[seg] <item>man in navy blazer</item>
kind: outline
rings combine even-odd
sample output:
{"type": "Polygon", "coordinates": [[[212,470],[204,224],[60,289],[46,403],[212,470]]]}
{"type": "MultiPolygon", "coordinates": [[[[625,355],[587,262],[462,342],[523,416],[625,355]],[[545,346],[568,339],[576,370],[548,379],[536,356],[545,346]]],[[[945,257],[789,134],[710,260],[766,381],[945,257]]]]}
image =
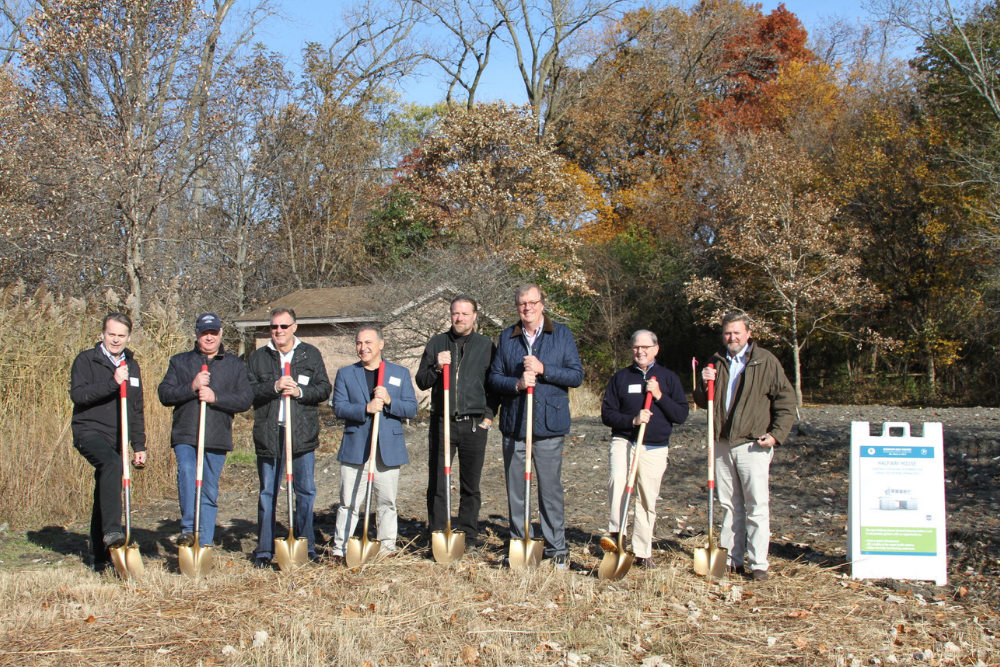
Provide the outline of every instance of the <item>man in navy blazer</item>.
{"type": "Polygon", "coordinates": [[[367,472],[374,414],[380,416],[374,490],[378,521],[378,536],[382,551],[390,553],[396,551],[397,523],[396,501],[400,466],[409,462],[401,420],[415,417],[417,409],[417,402],[409,371],[404,367],[386,361],[383,386],[376,386],[378,371],[385,343],[381,329],[374,325],[365,325],[356,332],[356,346],[359,362],[339,369],[335,378],[332,402],[335,415],[345,421],[344,432],[338,458],[341,463],[340,505],[337,511],[333,550],[334,560],[341,560],[345,556],[348,538],[353,534],[364,505],[367,488],[367,472]]]}

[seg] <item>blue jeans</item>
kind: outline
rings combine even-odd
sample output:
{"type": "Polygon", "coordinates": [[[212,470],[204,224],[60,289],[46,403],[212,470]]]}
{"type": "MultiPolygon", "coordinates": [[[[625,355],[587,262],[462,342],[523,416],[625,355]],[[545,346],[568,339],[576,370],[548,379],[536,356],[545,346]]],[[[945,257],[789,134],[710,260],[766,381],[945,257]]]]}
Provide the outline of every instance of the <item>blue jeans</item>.
{"type": "MultiPolygon", "coordinates": [[[[271,559],[274,555],[274,538],[278,498],[280,483],[285,474],[284,457],[274,458],[257,456],[257,467],[260,484],[258,508],[258,528],[259,540],[255,557],[271,559]]],[[[313,527],[313,510],[316,493],[314,478],[315,453],[312,451],[292,456],[293,491],[295,496],[294,533],[295,538],[305,537],[308,541],[308,550],[310,557],[315,556],[315,535],[313,527]]]]}
{"type": "MultiPolygon", "coordinates": [[[[211,450],[206,449],[204,455],[199,537],[200,546],[209,546],[213,544],[216,519],[218,508],[218,484],[225,461],[227,452],[219,450],[211,450]]],[[[178,495],[181,513],[181,532],[194,532],[196,492],[195,486],[197,451],[196,446],[185,444],[174,445],[174,451],[178,467],[177,483],[178,487],[178,495]]]]}

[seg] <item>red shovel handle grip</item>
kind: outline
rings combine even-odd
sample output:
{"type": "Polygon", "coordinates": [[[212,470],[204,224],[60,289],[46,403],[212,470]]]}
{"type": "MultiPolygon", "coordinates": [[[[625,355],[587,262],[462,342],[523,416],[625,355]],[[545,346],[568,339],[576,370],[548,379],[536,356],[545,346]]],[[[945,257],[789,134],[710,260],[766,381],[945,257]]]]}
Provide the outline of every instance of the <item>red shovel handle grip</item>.
{"type": "Polygon", "coordinates": [[[443,391],[450,391],[450,364],[442,364],[443,382],[443,391]]]}
{"type": "Polygon", "coordinates": [[[534,391],[534,386],[528,386],[526,389],[528,395],[533,395],[534,391]]]}
{"type": "MultiPolygon", "coordinates": [[[[127,398],[127,382],[122,382],[119,386],[119,392],[121,398],[127,398]]],[[[126,361],[123,359],[119,365],[119,367],[126,365],[126,361]]]]}
{"type": "Polygon", "coordinates": [[[648,410],[650,411],[653,398],[652,394],[647,392],[643,409],[648,410]]]}
{"type": "Polygon", "coordinates": [[[383,386],[384,382],[385,366],[385,361],[379,363],[377,378],[377,386],[383,386]]]}
{"type": "MultiPolygon", "coordinates": [[[[715,384],[714,380],[707,380],[707,396],[709,401],[714,401],[714,384],[715,384]]],[[[709,363],[706,367],[714,370],[714,364],[709,363]]]]}
{"type": "Polygon", "coordinates": [[[290,362],[286,362],[284,363],[283,374],[285,376],[289,376],[291,375],[290,362]]]}
{"type": "Polygon", "coordinates": [[[203,364],[201,370],[204,371],[208,371],[208,367],[207,364],[203,364]]]}

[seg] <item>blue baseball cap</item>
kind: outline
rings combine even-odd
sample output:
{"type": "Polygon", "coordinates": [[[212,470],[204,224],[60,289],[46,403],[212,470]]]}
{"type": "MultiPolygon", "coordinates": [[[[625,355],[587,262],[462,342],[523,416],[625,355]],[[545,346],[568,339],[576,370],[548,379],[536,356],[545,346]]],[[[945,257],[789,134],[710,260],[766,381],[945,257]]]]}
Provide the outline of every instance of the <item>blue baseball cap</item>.
{"type": "Polygon", "coordinates": [[[212,330],[221,332],[222,328],[222,324],[220,318],[214,313],[205,313],[200,315],[199,315],[196,321],[196,329],[197,333],[201,333],[205,331],[212,330]]]}

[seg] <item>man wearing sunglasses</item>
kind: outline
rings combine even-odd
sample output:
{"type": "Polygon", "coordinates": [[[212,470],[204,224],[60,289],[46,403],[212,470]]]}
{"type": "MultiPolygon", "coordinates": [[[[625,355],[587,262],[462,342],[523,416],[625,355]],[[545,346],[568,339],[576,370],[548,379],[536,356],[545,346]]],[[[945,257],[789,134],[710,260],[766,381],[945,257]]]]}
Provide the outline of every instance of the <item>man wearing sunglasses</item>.
{"type": "Polygon", "coordinates": [[[295,494],[294,535],[308,539],[308,552],[311,560],[316,561],[313,509],[316,493],[314,479],[315,451],[319,445],[318,405],[329,397],[332,389],[321,354],[316,347],[300,341],[295,335],[297,328],[294,310],[280,307],[272,310],[270,320],[271,340],[249,356],[247,368],[248,377],[254,396],[254,423],[253,432],[259,480],[258,525],[258,545],[255,558],[255,568],[268,568],[274,555],[275,514],[281,477],[284,473],[285,442],[287,421],[284,397],[289,397],[291,424],[293,489],[295,494]],[[282,374],[286,363],[290,363],[291,375],[282,374]]]}

